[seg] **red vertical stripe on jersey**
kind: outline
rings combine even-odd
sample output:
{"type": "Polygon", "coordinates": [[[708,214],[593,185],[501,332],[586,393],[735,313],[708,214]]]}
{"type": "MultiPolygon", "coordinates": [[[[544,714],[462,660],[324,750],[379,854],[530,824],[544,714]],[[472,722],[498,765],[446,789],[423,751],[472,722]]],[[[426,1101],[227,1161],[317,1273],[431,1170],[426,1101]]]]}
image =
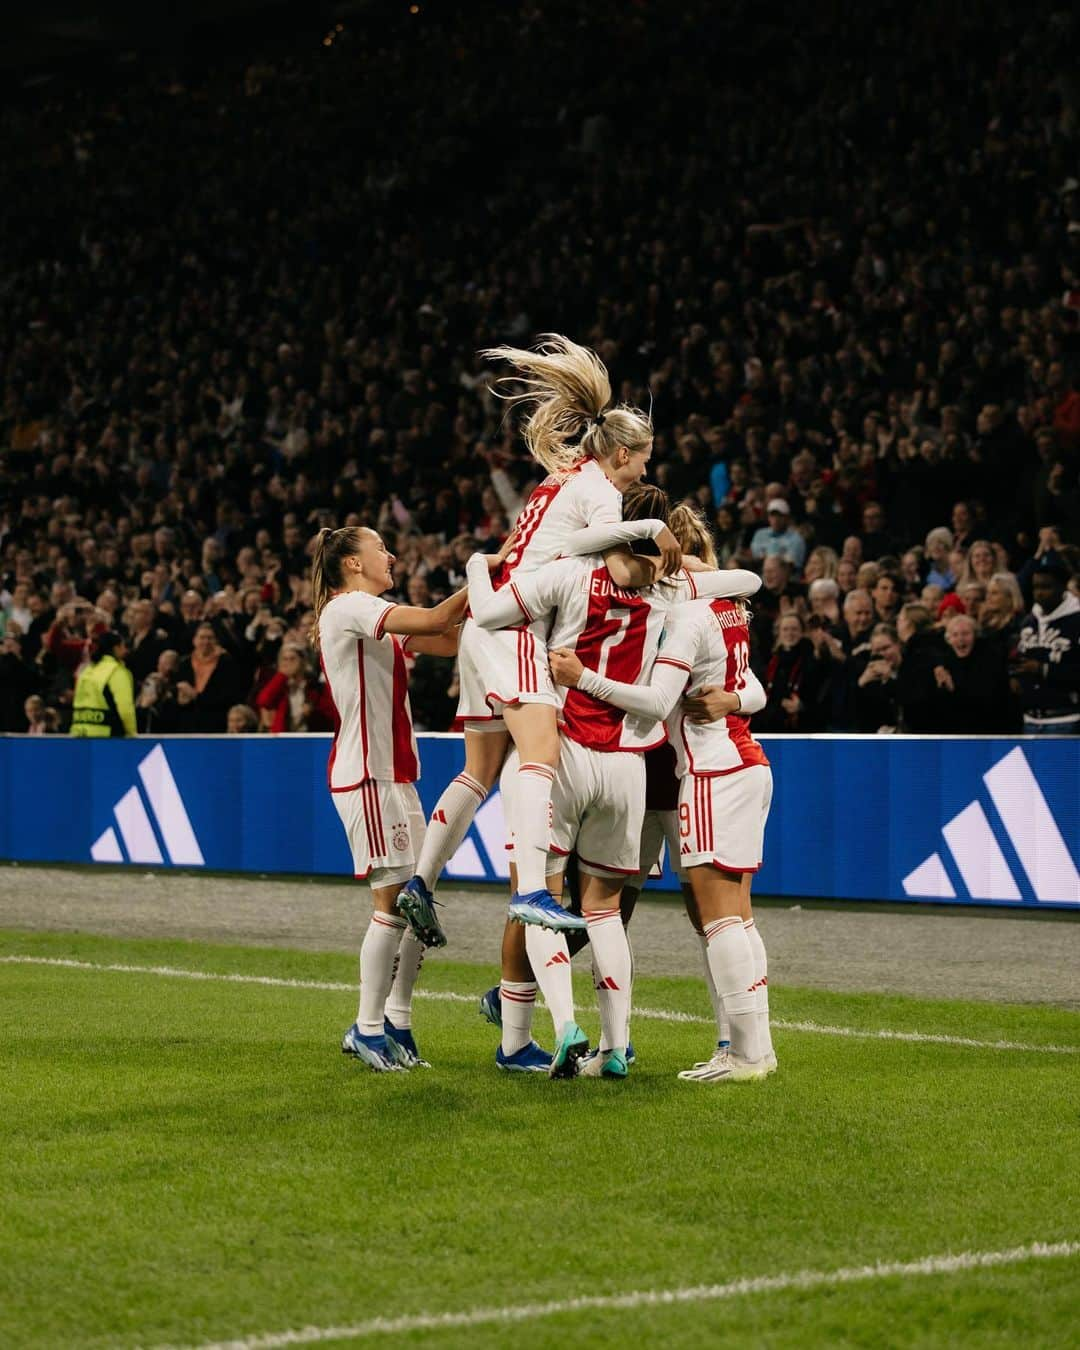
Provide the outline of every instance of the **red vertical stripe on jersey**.
{"type": "MultiPolygon", "coordinates": [[[[642,672],[650,606],[648,601],[636,592],[622,591],[612,586],[606,568],[599,568],[592,574],[585,624],[573,650],[585,667],[622,683],[634,683],[642,672]]],[[[577,689],[568,689],[563,709],[564,730],[570,738],[594,750],[613,751],[619,748],[624,712],[577,689]]]]}
{"type": "Polygon", "coordinates": [[[413,737],[411,715],[408,699],[408,680],[404,654],[401,643],[391,636],[394,652],[392,704],[392,726],[394,782],[414,782],[419,776],[419,770],[413,746],[413,737]]]}
{"type": "Polygon", "coordinates": [[[567,479],[565,475],[558,478],[550,475],[534,489],[516,522],[517,537],[511,551],[492,577],[492,589],[497,590],[506,584],[514,568],[519,564],[528,545],[536,533],[547,511],[567,479]]]}
{"type": "Polygon", "coordinates": [[[357,644],[358,679],[359,685],[359,698],[358,703],[362,757],[361,764],[361,780],[366,779],[368,775],[368,742],[366,696],[365,663],[363,640],[358,638],[357,644]]]}

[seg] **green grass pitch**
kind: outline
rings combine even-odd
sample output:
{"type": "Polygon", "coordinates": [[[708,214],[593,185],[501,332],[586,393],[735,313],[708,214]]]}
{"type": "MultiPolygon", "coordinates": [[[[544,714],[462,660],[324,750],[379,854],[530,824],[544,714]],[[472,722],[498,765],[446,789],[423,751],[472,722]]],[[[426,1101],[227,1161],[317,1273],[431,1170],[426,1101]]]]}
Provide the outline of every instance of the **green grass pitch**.
{"type": "MultiPolygon", "coordinates": [[[[765,1083],[708,1087],[678,1082],[674,1073],[709,1051],[708,1025],[637,1017],[633,1033],[640,1061],[627,1082],[557,1082],[495,1073],[495,1033],[468,1002],[419,1000],[415,1030],[434,1070],[375,1076],[337,1051],[356,1006],[352,993],[6,962],[0,965],[2,1204],[0,1211],[0,1342],[9,1347],[194,1345],[397,1318],[727,1283],[732,1280],[1080,1240],[1080,1055],[847,1037],[781,1027],[775,1035],[781,1070],[765,1083]]],[[[1076,1344],[1080,1254],[984,1269],[747,1293],[726,1299],[629,1308],[576,1308],[520,1321],[395,1330],[320,1342],[443,1346],[1047,1346],[1076,1344]]],[[[1080,1048],[1080,1017],[1064,1011],[811,992],[779,987],[771,1000],[779,1021],[932,1033],[1080,1048]]],[[[0,954],[351,984],[356,964],[344,956],[173,943],[0,933],[0,954]]],[[[639,980],[638,1006],[705,1015],[705,994],[698,980],[639,980]]],[[[424,989],[475,996],[496,978],[493,968],[437,963],[425,971],[424,989]]],[[[539,1038],[550,1045],[550,1019],[538,1011],[539,1038]]]]}

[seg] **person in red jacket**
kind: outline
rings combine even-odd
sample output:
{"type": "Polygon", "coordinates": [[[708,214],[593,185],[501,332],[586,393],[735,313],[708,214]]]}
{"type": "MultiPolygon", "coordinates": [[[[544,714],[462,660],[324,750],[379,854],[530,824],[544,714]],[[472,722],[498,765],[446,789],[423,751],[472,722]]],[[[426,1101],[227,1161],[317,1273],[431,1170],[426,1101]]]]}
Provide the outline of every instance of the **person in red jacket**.
{"type": "Polygon", "coordinates": [[[255,702],[259,710],[262,729],[274,733],[302,731],[329,731],[333,729],[333,714],[328,689],[314,678],[304,652],[294,645],[284,645],[279,654],[277,671],[257,694],[255,702]]]}

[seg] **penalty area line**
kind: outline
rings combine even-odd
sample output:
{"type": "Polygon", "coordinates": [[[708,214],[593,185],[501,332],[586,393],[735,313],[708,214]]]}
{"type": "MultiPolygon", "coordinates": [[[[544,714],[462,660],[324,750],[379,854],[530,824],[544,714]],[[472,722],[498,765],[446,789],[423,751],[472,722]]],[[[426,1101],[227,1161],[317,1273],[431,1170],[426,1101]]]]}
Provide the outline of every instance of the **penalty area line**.
{"type": "MultiPolygon", "coordinates": [[[[1007,1266],[1032,1261],[1080,1255],[1080,1241],[1064,1241],[1053,1243],[1035,1243],[998,1251],[931,1255],[912,1261],[894,1261],[828,1271],[806,1270],[771,1276],[750,1277],[720,1284],[581,1297],[538,1303],[481,1308],[457,1312],[380,1317],[349,1325],[302,1328],[214,1342],[203,1342],[184,1350],[268,1350],[324,1342],[497,1324],[517,1324],[560,1315],[605,1311],[620,1311],[715,1302],[748,1295],[813,1290],[879,1280],[945,1275],[1007,1266]]],[[[175,1346],[158,1346],[155,1350],[180,1350],[175,1346]]]]}
{"type": "MultiPolygon", "coordinates": [[[[98,973],[117,973],[279,988],[290,988],[340,993],[355,993],[355,985],[350,983],[255,975],[235,972],[216,972],[165,966],[90,962],[67,958],[53,958],[11,954],[0,956],[0,964],[54,967],[98,973]]],[[[839,1025],[820,1024],[812,1021],[771,1018],[771,1027],[780,1030],[854,1039],[942,1045],[984,1050],[1073,1055],[1080,1054],[1080,1046],[1028,1043],[1005,1040],[984,1040],[953,1035],[891,1029],[865,1029],[839,1025]]],[[[634,1006],[634,1018],[672,1023],[712,1026],[712,1019],[679,1011],[634,1006]]],[[[415,996],[423,1000],[475,1005],[478,997],[450,991],[417,990],[415,996]]]]}

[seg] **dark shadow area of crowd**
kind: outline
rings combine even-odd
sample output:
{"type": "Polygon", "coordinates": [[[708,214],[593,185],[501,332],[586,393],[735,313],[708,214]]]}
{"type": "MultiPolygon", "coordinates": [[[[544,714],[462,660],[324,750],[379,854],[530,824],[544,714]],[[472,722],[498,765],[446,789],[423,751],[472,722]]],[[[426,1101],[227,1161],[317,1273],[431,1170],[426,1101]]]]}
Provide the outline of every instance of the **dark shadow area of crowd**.
{"type": "MultiPolygon", "coordinates": [[[[306,37],[292,55],[243,53],[195,73],[113,72],[5,100],[0,157],[0,731],[66,731],[76,674],[102,630],[125,633],[141,731],[329,730],[333,712],[311,651],[310,537],[323,525],[375,526],[394,549],[396,597],[427,605],[461,584],[470,551],[497,548],[536,477],[476,350],[557,329],[595,347],[611,370],[616,397],[653,409],[656,481],[707,510],[723,563],[761,567],[765,585],[754,603],[753,662],[770,695],[760,731],[1065,732],[1080,725],[1080,602],[1075,598],[1080,509],[1080,83],[1074,70],[1077,18],[1051,5],[812,7],[794,26],[745,4],[659,6],[598,2],[453,6],[306,37]]],[[[411,675],[417,726],[445,730],[457,704],[452,666],[420,657],[411,675]]]]}

